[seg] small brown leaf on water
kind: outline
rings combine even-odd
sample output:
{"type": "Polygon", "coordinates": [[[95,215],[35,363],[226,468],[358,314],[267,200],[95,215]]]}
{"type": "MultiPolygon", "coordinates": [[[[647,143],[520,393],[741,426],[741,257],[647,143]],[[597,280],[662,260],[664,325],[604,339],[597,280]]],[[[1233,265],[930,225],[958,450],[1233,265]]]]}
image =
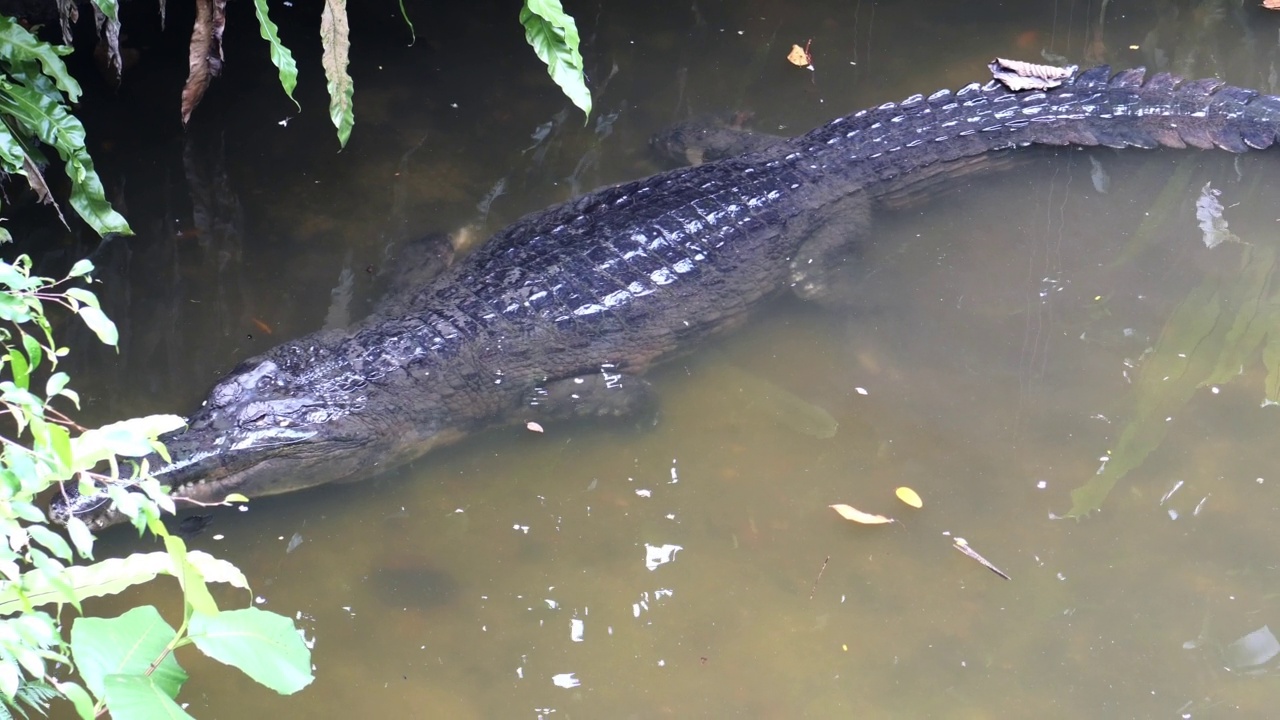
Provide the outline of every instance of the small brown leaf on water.
{"type": "Polygon", "coordinates": [[[914,508],[918,509],[922,508],[923,502],[918,493],[909,487],[902,486],[895,489],[895,495],[904,503],[914,508]]]}
{"type": "Polygon", "coordinates": [[[828,506],[834,510],[842,517],[846,519],[857,523],[871,525],[892,523],[896,520],[885,516],[868,513],[861,511],[846,504],[835,504],[828,506]]]}
{"type": "Polygon", "coordinates": [[[538,423],[533,421],[529,421],[526,425],[527,429],[533,432],[540,433],[544,433],[544,428],[538,423]]]}
{"type": "Polygon", "coordinates": [[[812,57],[809,51],[811,40],[803,48],[798,45],[794,45],[786,58],[789,62],[799,67],[807,67],[812,70],[812,57]]]}

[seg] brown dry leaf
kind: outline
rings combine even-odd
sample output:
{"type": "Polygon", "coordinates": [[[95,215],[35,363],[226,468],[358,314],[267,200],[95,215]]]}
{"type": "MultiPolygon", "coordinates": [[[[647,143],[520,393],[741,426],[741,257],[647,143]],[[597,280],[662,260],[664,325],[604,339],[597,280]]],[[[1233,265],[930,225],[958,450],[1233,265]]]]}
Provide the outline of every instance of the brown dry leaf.
{"type": "Polygon", "coordinates": [[[196,0],[197,16],[194,24],[189,53],[189,75],[182,92],[182,119],[185,126],[188,122],[191,114],[202,98],[211,80],[220,74],[223,61],[221,41],[225,22],[225,0],[196,0]]]}
{"type": "Polygon", "coordinates": [[[121,82],[124,64],[122,59],[119,45],[120,41],[120,21],[108,18],[95,4],[93,8],[98,39],[98,43],[94,51],[94,58],[102,75],[112,87],[118,87],[121,82]]]}
{"type": "Polygon", "coordinates": [[[807,67],[812,70],[812,57],[809,51],[809,43],[804,47],[794,44],[786,59],[795,66],[802,67],[807,67]]]}
{"type": "Polygon", "coordinates": [[[57,0],[56,4],[59,13],[63,44],[69,46],[73,44],[72,30],[72,26],[79,21],[79,11],[75,0],[57,0]]]}
{"type": "Polygon", "coordinates": [[[867,513],[846,504],[834,504],[829,506],[845,519],[862,524],[872,525],[892,523],[896,520],[885,516],[867,513]]]}
{"type": "Polygon", "coordinates": [[[901,501],[910,506],[917,509],[922,508],[923,503],[922,499],[916,491],[908,487],[902,486],[895,489],[895,494],[901,501]]]}
{"type": "Polygon", "coordinates": [[[24,166],[23,173],[26,177],[31,188],[36,194],[41,203],[53,206],[64,226],[68,227],[60,208],[54,199],[47,185],[39,168],[32,160],[30,156],[23,154],[24,166]]]}

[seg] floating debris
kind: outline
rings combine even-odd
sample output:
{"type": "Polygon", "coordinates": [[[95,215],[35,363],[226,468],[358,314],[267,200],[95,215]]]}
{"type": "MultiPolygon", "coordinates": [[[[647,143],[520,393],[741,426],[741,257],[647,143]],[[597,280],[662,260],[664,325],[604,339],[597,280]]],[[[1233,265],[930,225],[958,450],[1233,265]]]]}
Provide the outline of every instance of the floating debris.
{"type": "Polygon", "coordinates": [[[793,45],[786,59],[792,64],[813,71],[812,56],[809,50],[813,39],[809,39],[803,48],[798,45],[793,45]]]}
{"type": "Polygon", "coordinates": [[[971,548],[964,538],[957,537],[953,539],[954,547],[963,553],[981,564],[996,574],[1007,580],[1011,580],[1011,577],[983,557],[971,548]]]}
{"type": "Polygon", "coordinates": [[[846,519],[857,523],[870,525],[891,523],[896,522],[893,518],[864,512],[846,504],[833,504],[828,507],[834,510],[842,517],[846,519]]]}
{"type": "Polygon", "coordinates": [[[648,570],[653,571],[659,566],[667,563],[673,561],[677,552],[683,549],[681,546],[670,544],[665,544],[661,546],[653,546],[645,543],[646,557],[645,563],[648,570]]]}
{"type": "Polygon", "coordinates": [[[922,508],[923,504],[922,499],[916,491],[903,485],[895,490],[895,495],[904,503],[914,508],[918,509],[922,508]]]}
{"type": "Polygon", "coordinates": [[[539,423],[532,421],[526,422],[526,428],[530,431],[537,433],[544,433],[544,429],[539,423]]]}
{"type": "Polygon", "coordinates": [[[553,684],[559,687],[568,689],[580,686],[580,681],[573,676],[577,673],[561,673],[553,676],[552,680],[553,684]]]}

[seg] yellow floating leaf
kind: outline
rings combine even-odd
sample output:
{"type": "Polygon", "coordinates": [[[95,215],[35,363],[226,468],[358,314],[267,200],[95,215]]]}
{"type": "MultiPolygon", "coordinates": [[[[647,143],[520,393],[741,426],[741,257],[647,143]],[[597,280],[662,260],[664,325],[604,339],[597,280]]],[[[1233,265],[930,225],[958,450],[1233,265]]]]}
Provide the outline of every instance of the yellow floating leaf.
{"type": "Polygon", "coordinates": [[[842,517],[848,520],[862,524],[874,525],[875,524],[883,524],[895,522],[894,519],[880,515],[872,514],[861,511],[846,504],[835,504],[828,506],[833,509],[842,517]]]}
{"type": "Polygon", "coordinates": [[[914,508],[922,508],[923,502],[921,498],[916,491],[908,487],[903,486],[897,488],[895,491],[896,496],[904,503],[914,508]]]}
{"type": "Polygon", "coordinates": [[[809,43],[804,47],[797,45],[793,45],[791,50],[786,59],[794,65],[801,67],[807,67],[812,65],[812,57],[809,51],[809,43]]]}

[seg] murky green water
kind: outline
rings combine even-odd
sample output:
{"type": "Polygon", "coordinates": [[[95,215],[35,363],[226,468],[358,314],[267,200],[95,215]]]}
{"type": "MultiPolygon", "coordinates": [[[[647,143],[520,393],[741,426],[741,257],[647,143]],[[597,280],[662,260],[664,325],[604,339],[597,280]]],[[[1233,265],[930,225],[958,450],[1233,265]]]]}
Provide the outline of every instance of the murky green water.
{"type": "MultiPolygon", "coordinates": [[[[1280,155],[1065,151],[878,220],[856,309],[836,313],[781,300],[740,333],[654,373],[663,403],[657,427],[517,429],[481,436],[401,471],[223,512],[192,545],[226,556],[247,571],[261,605],[296,618],[315,644],[316,683],[296,697],[278,698],[217,665],[182,656],[194,676],[183,695],[196,717],[753,718],[1267,717],[1280,699],[1272,661],[1256,663],[1231,642],[1280,619],[1274,528],[1280,500],[1276,408],[1260,408],[1265,373],[1257,357],[1235,381],[1200,393],[1168,422],[1166,441],[1084,522],[1054,520],[1116,442],[1131,405],[1135,369],[1178,303],[1210,273],[1238,264],[1242,246],[1203,247],[1194,202],[1205,182],[1220,190],[1232,229],[1250,244],[1277,242],[1280,155]],[[839,426],[824,440],[760,389],[772,387],[826,410],[839,426]],[[900,519],[894,526],[855,527],[826,508],[839,501],[900,519]],[[950,547],[958,535],[1012,577],[1007,582],[950,547]],[[900,484],[917,489],[926,505],[913,511],[892,496],[900,484]],[[1182,171],[1187,189],[1161,204],[1161,190],[1182,171]]],[[[1037,59],[1042,48],[1084,63],[1086,48],[1123,67],[1165,56],[1174,67],[1276,92],[1278,19],[1233,3],[1161,3],[1140,12],[1113,4],[1096,43],[1097,3],[1038,3],[698,2],[679,4],[621,3],[575,6],[598,98],[588,125],[554,92],[522,43],[513,6],[443,17],[418,9],[419,42],[354,46],[357,124],[350,148],[339,154],[326,126],[317,63],[303,51],[302,117],[281,96],[258,45],[246,44],[185,138],[168,130],[139,139],[101,117],[102,135],[115,144],[99,161],[140,236],[103,250],[105,301],[123,329],[120,355],[77,347],[75,376],[92,419],[193,408],[216,377],[246,355],[361,312],[378,293],[398,243],[424,232],[473,224],[491,231],[536,208],[657,169],[644,144],[651,131],[694,113],[749,108],[759,129],[796,133],[861,107],[983,78],[992,55],[1037,59]],[[814,72],[786,64],[787,49],[812,39],[814,72]]],[[[399,32],[391,9],[364,22],[399,32]]],[[[121,553],[133,546],[122,532],[107,545],[121,553]]],[[[230,28],[247,35],[252,18],[242,13],[230,28]]]]}

